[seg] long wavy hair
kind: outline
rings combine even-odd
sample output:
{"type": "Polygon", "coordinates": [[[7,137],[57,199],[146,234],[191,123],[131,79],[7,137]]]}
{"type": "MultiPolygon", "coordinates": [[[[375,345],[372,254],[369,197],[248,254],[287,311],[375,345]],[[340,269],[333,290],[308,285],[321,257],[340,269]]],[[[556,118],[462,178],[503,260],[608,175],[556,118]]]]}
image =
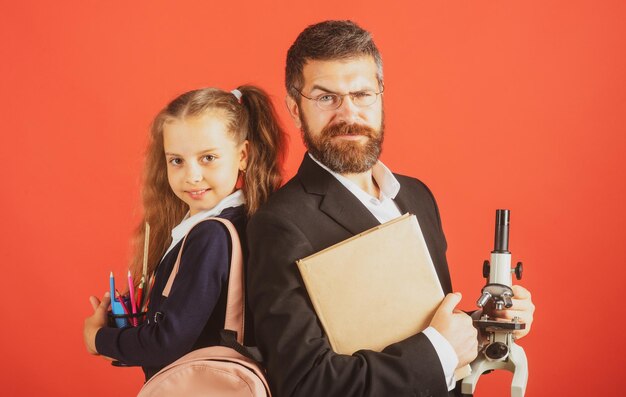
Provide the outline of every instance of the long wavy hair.
{"type": "Polygon", "coordinates": [[[144,216],[135,233],[133,241],[133,253],[130,266],[136,285],[141,281],[144,254],[145,222],[150,225],[147,274],[151,276],[171,241],[171,231],[182,219],[188,209],[187,205],[174,194],[169,185],[167,174],[167,166],[164,150],[163,131],[165,124],[172,121],[201,116],[212,111],[223,117],[228,130],[238,145],[248,140],[248,156],[246,172],[240,174],[241,187],[246,199],[246,211],[248,216],[252,215],[269,197],[271,193],[279,187],[282,181],[281,173],[285,152],[285,133],[278,120],[275,110],[269,97],[261,88],[245,85],[237,88],[242,94],[239,100],[233,93],[214,88],[206,88],[186,92],[175,99],[156,115],[150,130],[150,140],[147,151],[142,192],[144,216]]]}

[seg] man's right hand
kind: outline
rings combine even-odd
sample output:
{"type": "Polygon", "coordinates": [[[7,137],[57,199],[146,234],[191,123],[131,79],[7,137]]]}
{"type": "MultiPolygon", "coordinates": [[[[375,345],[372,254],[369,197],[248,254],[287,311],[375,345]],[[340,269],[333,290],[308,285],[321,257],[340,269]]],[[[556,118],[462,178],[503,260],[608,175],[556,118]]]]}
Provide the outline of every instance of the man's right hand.
{"type": "Polygon", "coordinates": [[[437,310],[430,324],[434,328],[452,345],[457,355],[459,361],[457,369],[470,363],[476,358],[478,353],[477,336],[477,331],[474,327],[470,316],[456,308],[462,297],[460,293],[449,293],[444,299],[437,310]]]}

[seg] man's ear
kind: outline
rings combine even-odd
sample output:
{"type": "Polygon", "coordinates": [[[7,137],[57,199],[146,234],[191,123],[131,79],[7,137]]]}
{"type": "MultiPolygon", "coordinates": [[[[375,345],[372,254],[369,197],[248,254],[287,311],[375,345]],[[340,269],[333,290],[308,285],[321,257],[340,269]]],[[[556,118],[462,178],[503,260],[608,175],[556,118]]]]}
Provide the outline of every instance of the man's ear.
{"type": "Polygon", "coordinates": [[[300,117],[300,110],[298,105],[296,101],[289,95],[287,95],[285,99],[286,106],[295,125],[298,129],[301,129],[302,125],[300,117]]]}

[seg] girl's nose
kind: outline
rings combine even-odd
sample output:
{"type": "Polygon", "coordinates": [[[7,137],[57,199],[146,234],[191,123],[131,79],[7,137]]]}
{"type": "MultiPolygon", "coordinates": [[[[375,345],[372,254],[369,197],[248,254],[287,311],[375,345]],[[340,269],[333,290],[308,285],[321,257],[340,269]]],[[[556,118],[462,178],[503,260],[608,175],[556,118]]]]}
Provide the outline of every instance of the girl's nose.
{"type": "Polygon", "coordinates": [[[187,182],[191,184],[195,184],[201,181],[202,179],[202,174],[200,168],[196,166],[190,166],[188,169],[186,177],[187,182]]]}

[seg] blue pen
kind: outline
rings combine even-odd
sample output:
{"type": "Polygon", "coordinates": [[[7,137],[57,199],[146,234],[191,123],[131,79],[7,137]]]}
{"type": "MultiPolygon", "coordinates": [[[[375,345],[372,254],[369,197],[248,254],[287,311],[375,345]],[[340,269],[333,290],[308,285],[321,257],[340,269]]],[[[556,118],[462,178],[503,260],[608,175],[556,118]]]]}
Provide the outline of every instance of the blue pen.
{"type": "MultiPolygon", "coordinates": [[[[123,303],[118,300],[115,295],[115,283],[113,273],[111,270],[110,277],[110,286],[111,306],[113,315],[126,315],[123,307],[123,303]]],[[[129,321],[125,318],[115,318],[115,321],[118,328],[124,328],[130,326],[129,321]]]]}

